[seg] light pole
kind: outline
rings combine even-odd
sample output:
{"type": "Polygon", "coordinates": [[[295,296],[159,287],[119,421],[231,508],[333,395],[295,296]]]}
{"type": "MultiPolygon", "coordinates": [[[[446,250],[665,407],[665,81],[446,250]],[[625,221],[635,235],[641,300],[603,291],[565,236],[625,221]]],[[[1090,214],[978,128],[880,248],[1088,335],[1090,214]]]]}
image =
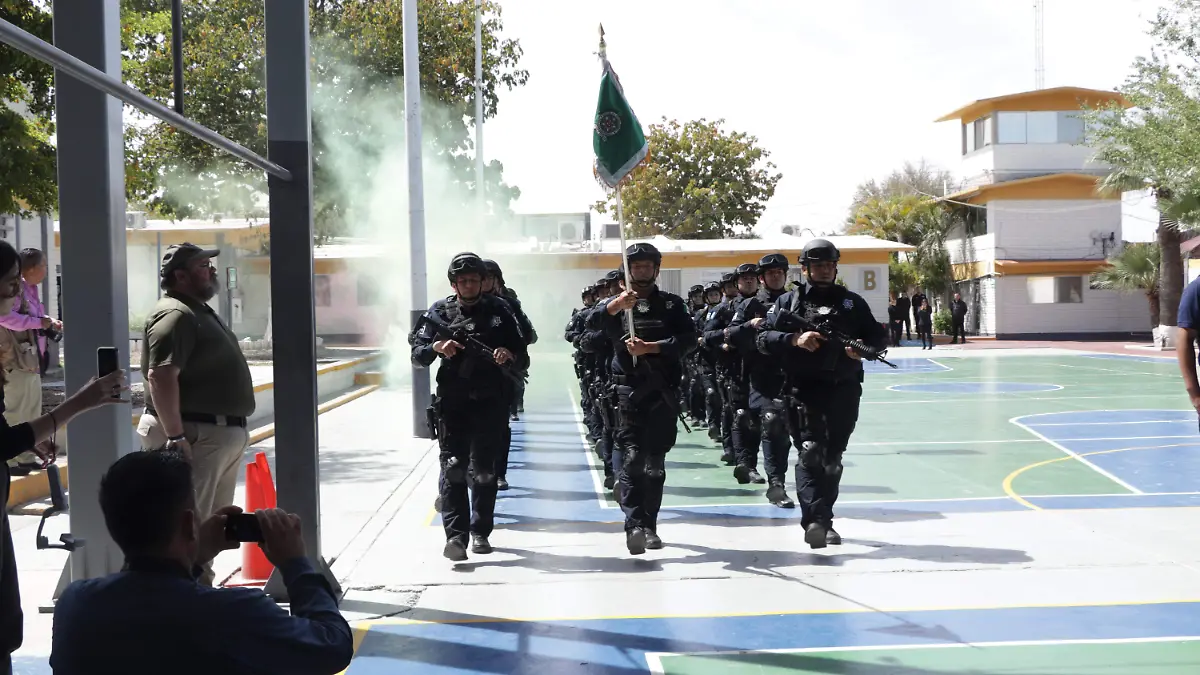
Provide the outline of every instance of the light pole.
{"type": "Polygon", "coordinates": [[[475,0],[475,62],[476,164],[476,196],[479,222],[476,237],[480,237],[485,225],[486,213],[486,199],[484,185],[483,129],[484,117],[483,60],[482,34],[482,0],[475,0]]]}
{"type": "MultiPolygon", "coordinates": [[[[409,210],[410,268],[410,284],[412,303],[410,314],[410,330],[426,309],[427,295],[425,229],[423,190],[421,103],[420,96],[417,0],[403,0],[403,54],[409,210]]],[[[414,436],[420,438],[432,438],[425,414],[431,400],[429,368],[412,368],[412,407],[414,436]]]]}

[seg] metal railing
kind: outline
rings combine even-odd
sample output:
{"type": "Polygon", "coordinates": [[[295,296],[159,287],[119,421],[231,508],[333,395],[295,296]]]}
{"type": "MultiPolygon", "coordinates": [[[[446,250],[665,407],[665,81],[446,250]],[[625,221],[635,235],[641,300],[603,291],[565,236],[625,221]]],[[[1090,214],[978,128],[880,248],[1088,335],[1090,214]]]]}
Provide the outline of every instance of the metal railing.
{"type": "Polygon", "coordinates": [[[0,41],[48,64],[144,112],[157,118],[282,180],[291,181],[293,176],[288,170],[208,128],[189,119],[90,65],[4,20],[0,20],[0,41]]]}

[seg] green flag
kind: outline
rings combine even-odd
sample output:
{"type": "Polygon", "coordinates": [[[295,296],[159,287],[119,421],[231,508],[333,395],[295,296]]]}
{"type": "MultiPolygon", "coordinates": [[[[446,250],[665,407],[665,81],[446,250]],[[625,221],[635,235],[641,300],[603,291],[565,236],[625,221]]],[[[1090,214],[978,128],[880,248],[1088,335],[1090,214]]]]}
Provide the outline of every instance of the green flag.
{"type": "Polygon", "coordinates": [[[595,174],[608,188],[614,188],[635,168],[645,159],[648,153],[648,145],[639,121],[626,99],[618,78],[607,59],[602,54],[603,72],[593,128],[593,144],[595,156],[595,174]]]}

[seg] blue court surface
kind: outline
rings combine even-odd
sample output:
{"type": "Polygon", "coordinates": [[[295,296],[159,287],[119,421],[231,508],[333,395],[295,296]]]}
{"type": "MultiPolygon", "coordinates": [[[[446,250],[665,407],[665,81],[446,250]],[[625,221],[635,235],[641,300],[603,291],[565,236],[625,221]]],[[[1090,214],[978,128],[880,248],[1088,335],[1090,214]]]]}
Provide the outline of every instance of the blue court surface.
{"type": "MultiPolygon", "coordinates": [[[[399,618],[362,623],[351,673],[610,673],[717,674],[832,673],[866,675],[1116,675],[1177,675],[1200,672],[1200,550],[1189,508],[1200,507],[1200,425],[1170,360],[1145,357],[977,353],[896,359],[898,370],[869,363],[857,427],[844,461],[846,467],[835,515],[846,544],[812,552],[803,544],[798,509],[777,509],[764,500],[761,486],[737,484],[704,431],[681,433],[667,460],[668,476],[659,523],[667,548],[633,560],[621,549],[623,514],[605,489],[599,461],[583,439],[577,391],[569,379],[536,371],[525,403],[529,413],[514,429],[508,491],[497,502],[497,558],[473,557],[464,573],[439,576],[417,607],[399,618]],[[795,606],[782,606],[777,599],[796,596],[795,606]]],[[[433,550],[423,553],[422,570],[447,566],[433,550]]],[[[421,525],[436,533],[441,524],[426,511],[421,525]]]]}

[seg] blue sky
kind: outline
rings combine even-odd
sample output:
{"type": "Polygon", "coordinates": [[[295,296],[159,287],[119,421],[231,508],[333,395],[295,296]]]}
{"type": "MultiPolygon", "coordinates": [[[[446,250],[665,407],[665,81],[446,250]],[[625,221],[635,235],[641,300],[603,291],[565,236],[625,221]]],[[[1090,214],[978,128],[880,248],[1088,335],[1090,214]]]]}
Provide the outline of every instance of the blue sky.
{"type": "MultiPolygon", "coordinates": [[[[597,24],[604,22],[609,56],[643,125],[662,118],[725,118],[728,127],[757,135],[784,176],[759,225],[764,228],[793,223],[827,232],[841,223],[857,183],[921,158],[957,173],[959,160],[958,126],[933,120],[972,100],[1034,89],[1034,17],[1032,0],[605,0],[502,0],[506,33],[520,39],[531,78],[526,87],[502,94],[498,116],[485,127],[484,155],[504,162],[507,180],[522,189],[517,212],[580,212],[603,195],[592,177],[590,128],[598,83],[597,24]]],[[[1147,24],[1161,0],[1045,0],[1045,86],[1080,86],[1112,90],[1124,80],[1136,55],[1148,52],[1147,24]]],[[[1133,197],[1127,207],[1125,239],[1152,238],[1153,204],[1133,197]]]]}

